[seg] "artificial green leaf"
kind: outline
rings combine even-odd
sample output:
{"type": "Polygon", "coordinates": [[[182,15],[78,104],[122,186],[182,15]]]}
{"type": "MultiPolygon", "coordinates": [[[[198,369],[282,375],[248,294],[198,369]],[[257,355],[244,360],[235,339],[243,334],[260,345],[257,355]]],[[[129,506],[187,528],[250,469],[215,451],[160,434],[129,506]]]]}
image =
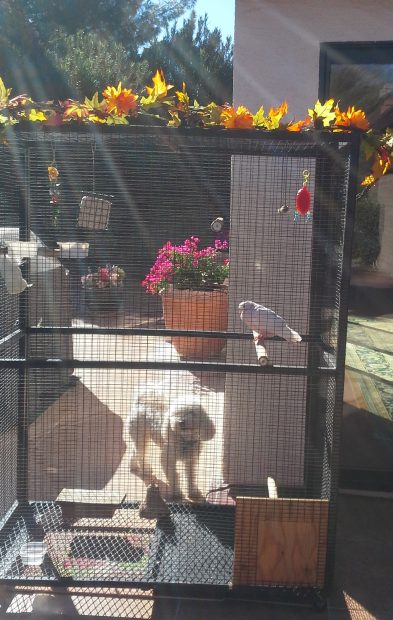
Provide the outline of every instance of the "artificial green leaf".
{"type": "Polygon", "coordinates": [[[255,127],[266,127],[267,123],[267,121],[264,114],[264,108],[262,105],[260,108],[253,117],[254,121],[253,123],[255,127]]]}

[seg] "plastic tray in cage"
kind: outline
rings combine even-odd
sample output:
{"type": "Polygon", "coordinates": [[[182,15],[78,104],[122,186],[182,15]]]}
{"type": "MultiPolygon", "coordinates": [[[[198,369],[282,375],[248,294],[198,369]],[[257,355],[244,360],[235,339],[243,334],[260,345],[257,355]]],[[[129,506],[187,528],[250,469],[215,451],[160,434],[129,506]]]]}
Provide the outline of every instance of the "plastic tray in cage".
{"type": "Polygon", "coordinates": [[[78,221],[77,223],[78,227],[93,230],[107,230],[109,222],[109,219],[112,202],[106,198],[98,195],[91,194],[89,195],[84,195],[81,200],[78,221]]]}
{"type": "Polygon", "coordinates": [[[28,542],[22,546],[20,552],[21,560],[25,566],[37,566],[43,563],[44,557],[47,552],[47,545],[42,542],[28,542]]]}
{"type": "Polygon", "coordinates": [[[9,254],[15,256],[22,258],[33,258],[37,256],[39,244],[35,241],[19,241],[9,240],[11,241],[4,240],[7,245],[9,254]]]}

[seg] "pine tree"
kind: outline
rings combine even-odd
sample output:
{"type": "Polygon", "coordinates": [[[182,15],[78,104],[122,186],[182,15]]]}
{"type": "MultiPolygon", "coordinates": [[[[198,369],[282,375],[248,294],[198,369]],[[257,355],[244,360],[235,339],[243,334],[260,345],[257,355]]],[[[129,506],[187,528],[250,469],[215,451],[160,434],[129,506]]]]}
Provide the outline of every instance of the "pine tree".
{"type": "Polygon", "coordinates": [[[122,44],[110,38],[104,38],[100,33],[79,31],[74,34],[68,34],[60,30],[48,43],[48,51],[54,65],[66,84],[64,93],[58,93],[61,98],[71,97],[81,100],[86,96],[91,97],[97,90],[100,94],[108,84],[117,84],[120,80],[125,87],[131,87],[137,91],[141,91],[145,84],[149,82],[151,71],[148,65],[147,61],[133,60],[122,44]]]}
{"type": "MultiPolygon", "coordinates": [[[[74,77],[61,73],[63,67],[59,67],[59,58],[53,58],[52,53],[56,48],[53,41],[58,36],[64,40],[64,34],[77,36],[75,40],[79,44],[80,30],[87,34],[95,33],[101,40],[103,49],[106,41],[109,57],[113,59],[113,71],[122,77],[124,73],[124,60],[127,56],[131,62],[138,63],[141,48],[156,38],[163,29],[168,28],[170,23],[195,4],[194,0],[0,0],[0,73],[15,92],[27,92],[36,99],[58,98],[71,95],[70,89],[75,90],[74,77]],[[119,45],[113,54],[111,50],[112,41],[119,45]],[[115,61],[120,61],[120,66],[115,66],[115,61]]],[[[86,83],[94,83],[94,76],[90,75],[86,83]]],[[[79,72],[86,72],[86,60],[79,72]]],[[[143,71],[143,65],[137,71],[143,71]]],[[[69,49],[66,56],[71,56],[69,49]]]]}
{"type": "Polygon", "coordinates": [[[233,50],[232,40],[228,36],[224,41],[219,28],[209,29],[207,15],[197,18],[194,10],[190,17],[179,27],[177,23],[167,29],[163,39],[155,41],[143,51],[142,57],[148,61],[151,67],[161,67],[170,83],[180,86],[183,79],[186,83],[188,92],[192,99],[197,99],[201,104],[206,104],[213,100],[219,103],[232,102],[232,72],[233,50]]]}

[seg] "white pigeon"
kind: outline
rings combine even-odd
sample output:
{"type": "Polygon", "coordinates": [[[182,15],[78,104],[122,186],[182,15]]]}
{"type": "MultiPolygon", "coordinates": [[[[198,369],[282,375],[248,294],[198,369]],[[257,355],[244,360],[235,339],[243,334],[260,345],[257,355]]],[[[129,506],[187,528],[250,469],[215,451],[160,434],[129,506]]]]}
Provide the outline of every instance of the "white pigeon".
{"type": "Polygon", "coordinates": [[[257,343],[262,342],[268,337],[278,336],[293,344],[301,342],[302,338],[298,333],[290,328],[282,317],[278,315],[272,310],[264,306],[251,301],[244,301],[239,304],[240,317],[246,325],[252,329],[255,334],[255,340],[257,343]]]}

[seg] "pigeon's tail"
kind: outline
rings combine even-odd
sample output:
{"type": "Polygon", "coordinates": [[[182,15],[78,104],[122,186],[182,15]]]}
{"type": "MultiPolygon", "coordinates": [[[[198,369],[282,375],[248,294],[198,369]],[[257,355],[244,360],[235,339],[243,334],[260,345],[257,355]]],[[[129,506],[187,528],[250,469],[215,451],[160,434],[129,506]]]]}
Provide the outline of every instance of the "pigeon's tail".
{"type": "Polygon", "coordinates": [[[288,327],[286,327],[283,334],[284,337],[289,343],[294,344],[300,343],[302,340],[301,336],[295,331],[288,327]]]}

